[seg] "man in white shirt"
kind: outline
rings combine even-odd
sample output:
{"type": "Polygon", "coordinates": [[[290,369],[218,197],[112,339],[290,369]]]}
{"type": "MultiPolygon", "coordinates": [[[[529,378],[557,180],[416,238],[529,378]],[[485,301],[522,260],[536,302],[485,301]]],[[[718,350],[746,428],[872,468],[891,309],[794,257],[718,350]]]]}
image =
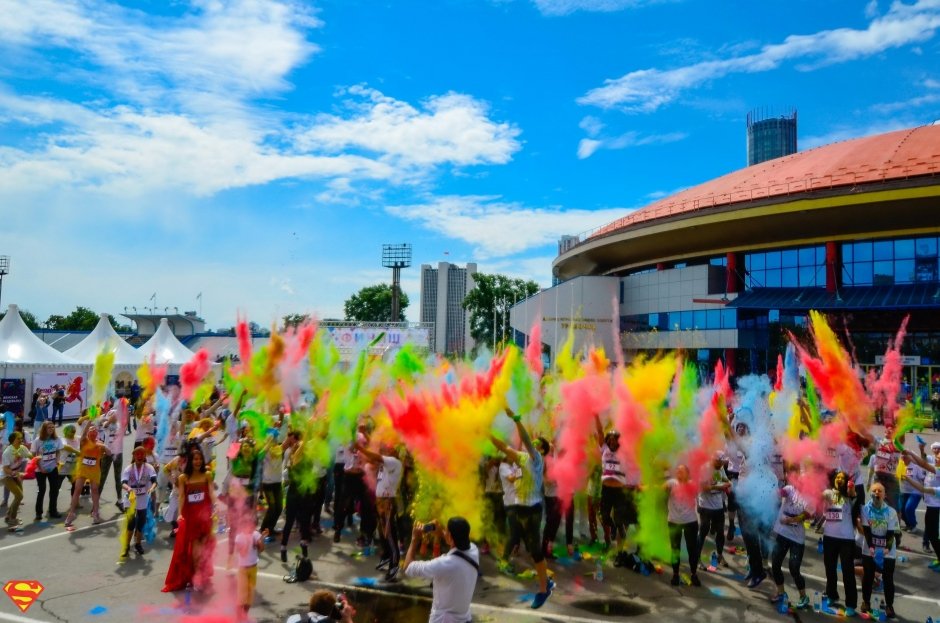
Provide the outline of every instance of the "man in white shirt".
{"type": "Polygon", "coordinates": [[[376,569],[387,568],[385,580],[391,582],[396,580],[400,563],[398,529],[398,513],[396,501],[403,473],[402,463],[395,455],[395,449],[392,445],[383,443],[380,448],[380,453],[376,453],[363,446],[357,444],[356,449],[371,463],[378,466],[375,493],[379,532],[381,537],[382,553],[380,562],[376,569]]]}
{"type": "Polygon", "coordinates": [[[414,561],[417,545],[422,540],[426,526],[416,522],[413,532],[411,543],[404,562],[405,576],[413,578],[425,578],[433,581],[433,595],[429,623],[468,623],[471,619],[470,607],[474,590],[479,573],[479,552],[476,546],[470,542],[470,526],[468,521],[461,517],[453,517],[448,520],[446,529],[433,522],[427,525],[433,530],[437,530],[451,549],[446,553],[430,561],[414,561]]]}

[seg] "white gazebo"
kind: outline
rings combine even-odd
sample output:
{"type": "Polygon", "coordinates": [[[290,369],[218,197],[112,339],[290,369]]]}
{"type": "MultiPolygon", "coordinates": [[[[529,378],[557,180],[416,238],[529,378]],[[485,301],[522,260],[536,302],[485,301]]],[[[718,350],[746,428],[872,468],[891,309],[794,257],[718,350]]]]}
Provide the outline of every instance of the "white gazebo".
{"type": "Polygon", "coordinates": [[[93,364],[100,353],[106,349],[114,353],[115,357],[114,362],[115,366],[131,366],[136,367],[143,363],[144,357],[142,353],[130,345],[116,333],[110,321],[108,314],[102,313],[95,329],[84,338],[80,343],[65,351],[66,355],[82,363],[93,364]]]}
{"type": "Polygon", "coordinates": [[[188,362],[195,354],[180,342],[169,327],[167,319],[163,317],[155,334],[145,343],[137,349],[143,360],[150,361],[151,359],[158,365],[168,364],[174,368],[188,362]]]}
{"type": "Polygon", "coordinates": [[[29,410],[31,396],[35,387],[50,393],[55,386],[70,387],[74,389],[66,410],[66,417],[78,415],[71,413],[84,403],[84,394],[91,365],[77,361],[51,347],[33,333],[24,322],[16,305],[11,304],[0,323],[0,366],[4,380],[23,384],[23,402],[18,404],[13,404],[14,396],[4,397],[4,404],[7,409],[25,412],[29,410]]]}

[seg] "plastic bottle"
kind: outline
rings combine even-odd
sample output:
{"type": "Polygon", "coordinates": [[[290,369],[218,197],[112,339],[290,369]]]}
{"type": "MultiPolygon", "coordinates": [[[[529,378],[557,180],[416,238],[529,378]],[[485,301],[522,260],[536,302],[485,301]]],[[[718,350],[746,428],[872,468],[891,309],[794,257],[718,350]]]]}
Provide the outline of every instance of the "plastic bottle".
{"type": "Polygon", "coordinates": [[[881,611],[881,607],[880,598],[876,595],[872,597],[871,604],[871,614],[872,618],[876,620],[880,618],[881,611]]]}
{"type": "Polygon", "coordinates": [[[819,592],[815,590],[813,600],[813,611],[818,614],[821,610],[821,596],[819,592]]]}
{"type": "Polygon", "coordinates": [[[604,579],[603,566],[599,557],[598,557],[596,561],[595,568],[595,579],[599,582],[603,582],[604,579]]]}
{"type": "Polygon", "coordinates": [[[713,552],[711,556],[710,562],[710,566],[714,568],[717,568],[719,563],[718,556],[717,552],[713,552]]]}
{"type": "Polygon", "coordinates": [[[778,604],[778,612],[782,614],[787,614],[789,611],[789,601],[788,596],[785,591],[782,595],[780,600],[778,604]]]}
{"type": "Polygon", "coordinates": [[[817,553],[819,554],[823,554],[823,539],[819,537],[817,545],[817,553]]]}
{"type": "Polygon", "coordinates": [[[898,557],[897,561],[901,563],[905,563],[909,560],[908,559],[906,556],[902,555],[898,557]]]}
{"type": "Polygon", "coordinates": [[[191,583],[187,583],[185,590],[184,601],[184,606],[186,611],[188,612],[191,606],[192,598],[192,593],[193,587],[191,583]]]}
{"type": "Polygon", "coordinates": [[[823,613],[827,613],[829,609],[829,599],[828,595],[824,594],[821,597],[821,610],[823,613]]]}
{"type": "Polygon", "coordinates": [[[934,623],[934,622],[931,616],[928,616],[925,622],[926,623],[934,623]]]}

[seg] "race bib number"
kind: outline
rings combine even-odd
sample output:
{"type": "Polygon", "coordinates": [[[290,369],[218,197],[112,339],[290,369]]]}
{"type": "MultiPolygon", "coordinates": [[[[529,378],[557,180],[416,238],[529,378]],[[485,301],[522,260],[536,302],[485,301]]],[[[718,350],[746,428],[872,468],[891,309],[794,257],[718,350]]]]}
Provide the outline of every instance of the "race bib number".
{"type": "Polygon", "coordinates": [[[238,477],[237,479],[240,484],[244,486],[248,486],[250,483],[250,478],[244,477],[238,477]]]}
{"type": "Polygon", "coordinates": [[[887,539],[880,537],[876,537],[872,536],[872,545],[875,547],[883,547],[881,548],[887,547],[887,539]]]}
{"type": "Polygon", "coordinates": [[[828,521],[833,521],[835,522],[842,521],[843,517],[843,513],[842,509],[828,509],[825,513],[825,519],[828,521]]]}
{"type": "Polygon", "coordinates": [[[146,494],[148,490],[148,487],[144,485],[140,485],[140,486],[133,487],[135,492],[138,496],[146,494]]]}
{"type": "Polygon", "coordinates": [[[49,452],[51,453],[43,453],[42,456],[42,460],[45,462],[50,462],[56,459],[58,453],[54,452],[49,452]]]}
{"type": "Polygon", "coordinates": [[[90,457],[86,457],[82,459],[82,464],[86,466],[93,467],[97,465],[97,459],[95,458],[90,457]]]}
{"type": "Polygon", "coordinates": [[[198,503],[204,501],[205,497],[205,492],[195,492],[187,495],[187,500],[191,503],[198,503]]]}

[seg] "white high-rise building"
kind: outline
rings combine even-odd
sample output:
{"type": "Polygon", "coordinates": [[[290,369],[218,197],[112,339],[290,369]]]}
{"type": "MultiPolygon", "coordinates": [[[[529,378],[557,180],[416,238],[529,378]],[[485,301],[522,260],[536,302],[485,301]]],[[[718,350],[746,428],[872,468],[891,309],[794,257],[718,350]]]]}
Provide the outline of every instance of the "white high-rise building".
{"type": "Polygon", "coordinates": [[[468,263],[465,269],[447,262],[439,262],[436,268],[428,264],[421,265],[420,322],[434,323],[430,336],[430,349],[435,353],[464,355],[473,348],[474,342],[470,335],[470,326],[467,314],[462,305],[463,301],[467,294],[474,286],[474,275],[477,271],[476,263],[468,263]]]}

